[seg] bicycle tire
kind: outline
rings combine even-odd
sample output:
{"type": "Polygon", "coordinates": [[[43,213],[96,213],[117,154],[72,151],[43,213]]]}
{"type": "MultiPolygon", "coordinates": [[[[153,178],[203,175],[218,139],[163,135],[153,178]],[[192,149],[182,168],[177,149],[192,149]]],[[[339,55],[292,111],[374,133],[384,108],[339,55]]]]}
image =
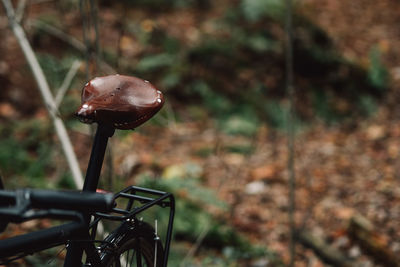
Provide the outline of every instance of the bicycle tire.
{"type": "Polygon", "coordinates": [[[140,267],[144,266],[153,267],[159,267],[163,266],[164,254],[164,250],[160,240],[156,241],[157,236],[152,226],[144,222],[136,221],[133,223],[129,222],[125,222],[113,232],[104,240],[107,245],[101,249],[100,258],[101,258],[102,266],[106,266],[108,267],[115,266],[119,267],[124,266],[135,266],[140,267]],[[141,262],[137,262],[139,257],[141,262]]]}

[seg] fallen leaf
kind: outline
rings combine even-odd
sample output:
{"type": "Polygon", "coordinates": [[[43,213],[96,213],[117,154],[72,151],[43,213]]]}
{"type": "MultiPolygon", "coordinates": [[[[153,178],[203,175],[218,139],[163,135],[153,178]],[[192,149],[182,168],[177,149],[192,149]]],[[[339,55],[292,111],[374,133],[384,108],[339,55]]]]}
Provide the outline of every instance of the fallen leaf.
{"type": "Polygon", "coordinates": [[[385,129],[383,126],[379,125],[370,125],[366,130],[366,136],[368,140],[377,140],[383,138],[386,134],[385,129]]]}
{"type": "Polygon", "coordinates": [[[266,187],[265,183],[261,181],[253,181],[255,182],[248,183],[245,187],[245,192],[250,195],[254,195],[259,194],[265,191],[266,187]]]}

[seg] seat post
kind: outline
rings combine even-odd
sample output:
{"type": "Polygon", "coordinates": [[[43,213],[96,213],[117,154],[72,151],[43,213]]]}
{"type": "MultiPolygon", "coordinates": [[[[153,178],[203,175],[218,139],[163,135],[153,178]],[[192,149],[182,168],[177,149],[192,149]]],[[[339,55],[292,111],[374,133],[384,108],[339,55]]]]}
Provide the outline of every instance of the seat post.
{"type": "MultiPolygon", "coordinates": [[[[103,124],[98,124],[92,147],[92,149],[84,183],[83,191],[90,191],[95,192],[97,188],[98,184],[103,161],[109,137],[113,135],[115,130],[112,126],[103,124]]],[[[81,242],[77,241],[71,241],[67,249],[67,253],[66,258],[64,263],[64,267],[77,266],[82,266],[81,260],[84,249],[84,247],[81,242]]],[[[86,215],[83,217],[88,228],[90,220],[90,216],[86,215]]],[[[88,233],[82,233],[83,236],[88,233]]]]}
{"type": "Polygon", "coordinates": [[[96,191],[98,184],[101,170],[108,141],[108,138],[113,136],[115,130],[113,126],[103,124],[99,124],[96,131],[95,137],[93,142],[91,154],[87,170],[83,188],[83,191],[96,191]]]}

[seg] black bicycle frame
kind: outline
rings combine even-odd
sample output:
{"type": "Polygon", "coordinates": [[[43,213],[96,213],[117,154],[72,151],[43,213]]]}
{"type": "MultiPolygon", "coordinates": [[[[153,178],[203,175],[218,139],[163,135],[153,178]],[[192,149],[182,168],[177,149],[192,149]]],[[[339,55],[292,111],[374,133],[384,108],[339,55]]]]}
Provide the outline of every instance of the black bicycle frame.
{"type": "MultiPolygon", "coordinates": [[[[99,124],[96,132],[89,161],[84,184],[83,191],[95,192],[98,186],[99,178],[109,137],[112,137],[115,131],[113,127],[107,125],[99,124]]],[[[71,241],[67,249],[67,253],[65,261],[63,266],[79,266],[81,263],[82,256],[84,248],[80,241],[71,241]]],[[[84,219],[85,229],[89,229],[90,215],[86,215],[84,219]]],[[[85,249],[94,249],[93,243],[91,247],[88,243],[85,249]]],[[[87,237],[91,234],[86,233],[87,237]]],[[[96,263],[99,259],[95,258],[96,263]]]]}
{"type": "MultiPolygon", "coordinates": [[[[33,232],[10,238],[4,240],[0,240],[0,258],[15,256],[22,254],[29,254],[43,250],[52,247],[68,243],[67,250],[67,255],[63,266],[80,266],[82,257],[83,250],[85,250],[89,260],[97,265],[100,265],[100,258],[90,237],[89,232],[90,215],[85,213],[71,212],[71,217],[74,221],[46,229],[33,232]]],[[[97,129],[88,166],[84,184],[83,191],[95,192],[97,188],[105,152],[108,140],[114,133],[114,128],[109,126],[100,124],[97,129]]],[[[57,217],[49,211],[46,217],[57,217]]],[[[65,217],[66,210],[63,215],[59,217],[65,217]]]]}
{"type": "MultiPolygon", "coordinates": [[[[172,227],[175,209],[175,202],[172,194],[155,190],[131,186],[114,195],[114,199],[121,198],[125,198],[129,199],[126,209],[113,208],[111,212],[119,215],[115,215],[99,212],[95,214],[82,212],[73,211],[45,210],[41,217],[64,218],[68,217],[72,222],[6,239],[0,241],[0,258],[7,258],[9,257],[30,254],[52,247],[64,244],[67,244],[67,253],[64,263],[64,267],[72,267],[81,266],[83,251],[86,252],[87,260],[94,266],[100,266],[101,264],[99,255],[94,244],[94,238],[98,222],[103,219],[122,221],[129,219],[134,219],[137,214],[155,205],[170,208],[170,214],[166,239],[164,245],[165,251],[164,266],[167,266],[169,247],[172,234],[172,227]],[[143,205],[139,207],[133,207],[133,201],[137,201],[143,205]],[[137,192],[149,194],[149,197],[137,195],[137,192]],[[95,215],[94,221],[90,224],[91,215],[95,215]]],[[[114,128],[111,126],[99,124],[95,136],[82,192],[95,192],[97,188],[108,140],[114,133],[114,128]]],[[[19,214],[19,210],[14,210],[15,217],[19,214]]]]}

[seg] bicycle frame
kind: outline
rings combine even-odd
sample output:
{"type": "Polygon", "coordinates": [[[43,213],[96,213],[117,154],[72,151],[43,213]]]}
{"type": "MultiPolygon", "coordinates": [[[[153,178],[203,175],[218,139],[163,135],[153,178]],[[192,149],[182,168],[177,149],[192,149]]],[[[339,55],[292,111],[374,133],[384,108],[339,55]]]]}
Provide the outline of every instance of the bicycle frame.
{"type": "MultiPolygon", "coordinates": [[[[94,244],[94,238],[98,222],[103,219],[123,221],[135,218],[137,214],[155,205],[166,206],[170,207],[170,215],[165,243],[165,253],[164,266],[167,266],[169,248],[172,232],[172,225],[174,214],[174,199],[172,194],[159,191],[131,186],[116,194],[115,199],[120,197],[129,199],[127,207],[123,210],[115,208],[111,211],[121,215],[113,215],[105,213],[97,213],[94,221],[90,224],[91,214],[88,213],[72,212],[70,217],[75,221],[46,229],[10,238],[4,240],[0,240],[0,258],[16,256],[21,253],[28,254],[36,252],[52,247],[68,243],[64,266],[68,267],[71,266],[75,267],[81,265],[83,252],[85,251],[87,256],[87,261],[91,263],[91,266],[101,266],[100,257],[94,244]],[[135,192],[144,192],[156,196],[155,198],[136,195],[135,192]],[[131,210],[135,199],[144,205],[131,210]]],[[[93,144],[84,184],[82,191],[86,192],[95,192],[98,186],[100,174],[109,137],[114,134],[114,128],[111,126],[99,124],[96,133],[93,144]]],[[[57,218],[57,214],[52,214],[50,210],[47,215],[57,218]]]]}

